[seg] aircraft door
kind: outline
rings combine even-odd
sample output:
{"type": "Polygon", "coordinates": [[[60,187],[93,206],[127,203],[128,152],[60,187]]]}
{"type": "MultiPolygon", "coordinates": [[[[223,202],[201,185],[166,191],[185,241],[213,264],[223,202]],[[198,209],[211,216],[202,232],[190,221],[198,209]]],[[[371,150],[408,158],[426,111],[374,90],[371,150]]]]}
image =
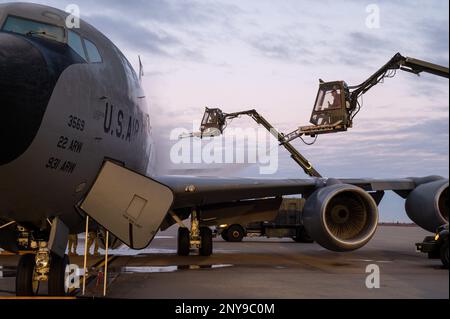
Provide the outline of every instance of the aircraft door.
{"type": "Polygon", "coordinates": [[[172,190],[165,185],[106,160],[93,186],[80,206],[82,210],[132,249],[141,249],[146,248],[158,231],[163,220],[171,208],[174,198],[172,190]]]}

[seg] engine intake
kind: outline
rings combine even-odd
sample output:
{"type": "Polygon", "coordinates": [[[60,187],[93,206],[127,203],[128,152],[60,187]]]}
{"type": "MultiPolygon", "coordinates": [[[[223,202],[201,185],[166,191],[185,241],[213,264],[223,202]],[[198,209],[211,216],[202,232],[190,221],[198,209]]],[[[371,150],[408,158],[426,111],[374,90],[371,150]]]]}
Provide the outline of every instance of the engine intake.
{"type": "Polygon", "coordinates": [[[343,184],[336,184],[316,190],[306,201],[303,213],[303,220],[305,228],[310,236],[322,246],[330,250],[337,251],[349,251],[357,249],[365,245],[372,237],[376,231],[378,220],[378,210],[377,205],[372,197],[362,189],[353,185],[343,184]]]}
{"type": "Polygon", "coordinates": [[[421,227],[429,231],[434,233],[439,226],[448,222],[449,208],[449,182],[445,179],[441,179],[421,184],[418,186],[409,194],[405,203],[405,207],[407,214],[411,220],[421,227]]]}

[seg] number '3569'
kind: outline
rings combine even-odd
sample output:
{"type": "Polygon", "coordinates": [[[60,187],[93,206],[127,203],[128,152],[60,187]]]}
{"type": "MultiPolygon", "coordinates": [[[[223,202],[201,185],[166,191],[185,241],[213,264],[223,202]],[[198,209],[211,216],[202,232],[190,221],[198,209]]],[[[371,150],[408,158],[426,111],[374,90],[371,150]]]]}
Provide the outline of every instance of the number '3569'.
{"type": "Polygon", "coordinates": [[[69,116],[68,126],[77,130],[82,131],[84,130],[85,125],[85,121],[77,117],[70,115],[72,116],[69,116]]]}

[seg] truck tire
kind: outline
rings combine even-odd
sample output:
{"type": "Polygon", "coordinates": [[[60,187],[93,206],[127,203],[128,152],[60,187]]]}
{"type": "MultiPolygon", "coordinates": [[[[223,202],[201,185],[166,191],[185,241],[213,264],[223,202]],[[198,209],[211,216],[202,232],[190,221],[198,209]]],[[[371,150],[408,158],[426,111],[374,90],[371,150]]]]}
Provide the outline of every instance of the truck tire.
{"type": "Polygon", "coordinates": [[[229,242],[241,242],[243,238],[245,235],[245,231],[243,227],[239,225],[236,225],[238,224],[230,226],[227,230],[227,237],[229,242]]]}
{"type": "MultiPolygon", "coordinates": [[[[433,249],[433,250],[427,253],[429,259],[439,259],[440,257],[440,250],[438,247],[437,249],[433,249]]],[[[435,236],[426,236],[423,242],[427,243],[428,242],[434,242],[435,240],[435,236]]]]}
{"type": "Polygon", "coordinates": [[[221,236],[224,241],[229,241],[228,236],[228,228],[224,229],[223,229],[221,233],[221,236]]]}
{"type": "Polygon", "coordinates": [[[213,251],[213,243],[212,232],[210,228],[208,227],[200,227],[200,231],[201,243],[199,250],[199,254],[202,256],[211,256],[213,251]]]}
{"type": "Polygon", "coordinates": [[[296,236],[294,237],[293,238],[294,241],[300,243],[313,243],[314,241],[309,235],[306,231],[304,227],[298,227],[296,230],[296,236]]]}
{"type": "Polygon", "coordinates": [[[444,268],[449,269],[449,246],[448,237],[442,244],[440,248],[440,258],[444,267],[444,268]]]}
{"type": "Polygon", "coordinates": [[[178,233],[177,242],[178,240],[177,249],[177,255],[180,256],[188,256],[190,251],[190,230],[184,227],[180,227],[179,229],[178,227],[178,233]]]}

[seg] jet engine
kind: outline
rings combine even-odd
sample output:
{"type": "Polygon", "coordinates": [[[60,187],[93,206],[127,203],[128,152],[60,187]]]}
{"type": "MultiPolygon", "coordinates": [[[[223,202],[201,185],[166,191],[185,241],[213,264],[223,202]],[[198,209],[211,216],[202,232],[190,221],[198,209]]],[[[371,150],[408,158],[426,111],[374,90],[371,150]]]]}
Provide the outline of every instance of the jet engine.
{"type": "Polygon", "coordinates": [[[305,228],[312,238],[322,246],[330,250],[337,251],[349,251],[357,249],[365,245],[372,237],[376,231],[378,220],[378,208],[376,203],[369,193],[358,187],[351,185],[339,183],[317,189],[306,201],[303,213],[303,220],[305,228]]]}
{"type": "Polygon", "coordinates": [[[448,223],[449,207],[449,181],[446,179],[439,179],[437,180],[423,183],[416,187],[408,196],[405,203],[405,207],[407,214],[411,220],[421,227],[429,231],[434,233],[439,226],[448,223]]]}

